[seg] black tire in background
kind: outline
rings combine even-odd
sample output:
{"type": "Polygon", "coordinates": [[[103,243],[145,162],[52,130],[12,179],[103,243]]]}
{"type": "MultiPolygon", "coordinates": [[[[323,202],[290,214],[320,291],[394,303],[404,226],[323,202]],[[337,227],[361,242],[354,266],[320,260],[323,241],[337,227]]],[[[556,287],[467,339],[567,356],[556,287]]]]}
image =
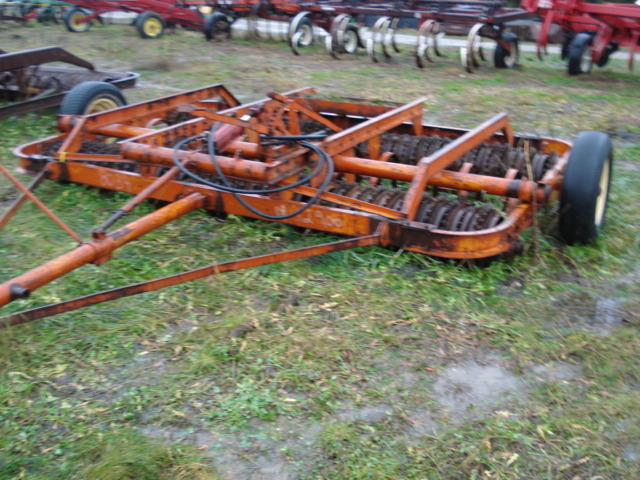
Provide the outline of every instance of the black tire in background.
{"type": "Polygon", "coordinates": [[[115,86],[109,83],[96,81],[88,81],[77,85],[70,90],[65,96],[59,110],[59,114],[66,115],[84,115],[117,108],[127,104],[126,100],[119,89],[115,86]]]}
{"type": "Polygon", "coordinates": [[[604,133],[596,131],[583,131],[578,135],[570,154],[561,189],[559,227],[560,236],[569,245],[577,243],[587,244],[594,241],[604,224],[612,173],[613,157],[612,145],[609,136],[604,133]]]}
{"type": "Polygon", "coordinates": [[[502,35],[502,40],[510,45],[511,51],[509,51],[497,42],[494,52],[494,66],[497,68],[513,68],[518,65],[519,55],[519,44],[517,35],[511,32],[507,32],[502,35]]]}
{"type": "Polygon", "coordinates": [[[231,24],[228,18],[224,13],[216,12],[207,17],[204,24],[204,28],[205,38],[208,40],[217,40],[223,38],[231,38],[231,24]]]}
{"type": "Polygon", "coordinates": [[[592,65],[591,54],[592,35],[585,33],[579,33],[573,37],[567,51],[568,65],[568,73],[571,75],[577,75],[591,72],[592,65]]]}
{"type": "Polygon", "coordinates": [[[87,31],[91,26],[91,22],[78,22],[78,20],[89,15],[86,10],[80,7],[73,7],[66,10],[63,16],[63,20],[68,31],[75,33],[81,33],[87,31]]]}
{"type": "Polygon", "coordinates": [[[151,11],[144,11],[136,19],[135,26],[141,38],[148,39],[154,39],[159,38],[163,35],[165,28],[165,20],[158,14],[151,11]]]}

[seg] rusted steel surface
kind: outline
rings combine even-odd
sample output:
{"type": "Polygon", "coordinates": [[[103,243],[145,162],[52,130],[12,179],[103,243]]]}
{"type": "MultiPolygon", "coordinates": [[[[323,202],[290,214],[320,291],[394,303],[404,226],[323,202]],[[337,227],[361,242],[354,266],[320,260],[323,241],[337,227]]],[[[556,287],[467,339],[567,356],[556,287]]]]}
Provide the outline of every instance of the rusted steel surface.
{"type": "Polygon", "coordinates": [[[191,211],[203,206],[204,196],[194,193],[128,224],[95,241],[82,244],[77,248],[20,276],[0,286],[0,304],[4,305],[14,299],[28,297],[32,291],[46,284],[83,265],[90,263],[101,263],[104,259],[109,257],[115,249],[150,232],[191,211]]]}
{"type": "Polygon", "coordinates": [[[93,231],[93,240],[0,286],[0,305],[27,295],[39,287],[87,263],[105,263],[119,246],[198,208],[268,220],[353,237],[357,237],[353,240],[232,262],[114,291],[68,302],[11,319],[18,322],[113,298],[187,281],[215,272],[261,265],[350,247],[378,244],[447,258],[474,259],[494,256],[517,248],[519,235],[531,224],[536,212],[558,196],[571,144],[553,139],[515,137],[506,114],[498,114],[472,131],[421,124],[423,98],[404,105],[369,105],[363,102],[314,99],[312,89],[300,89],[283,94],[269,93],[265,99],[242,105],[222,86],[216,85],[84,117],[59,117],[60,134],[15,148],[23,172],[58,180],[129,193],[135,196],[93,231]],[[166,207],[111,232],[107,231],[146,198],[170,203],[166,207]],[[116,144],[107,139],[114,136],[121,139],[116,144]]]}
{"type": "Polygon", "coordinates": [[[33,202],[51,219],[63,230],[78,243],[81,243],[81,240],[76,233],[72,230],[31,192],[31,190],[20,183],[3,165],[0,165],[0,173],[1,173],[28,198],[33,202]]]}
{"type": "MultiPolygon", "coordinates": [[[[24,202],[29,196],[23,192],[20,196],[16,197],[16,198],[0,217],[0,230],[5,226],[8,221],[12,218],[24,202]]],[[[32,192],[41,182],[45,177],[45,172],[43,169],[42,171],[35,176],[35,177],[26,188],[28,191],[32,192]]]]}
{"type": "Polygon", "coordinates": [[[86,81],[105,81],[122,89],[134,86],[138,75],[131,72],[97,71],[91,63],[59,47],[52,46],[17,52],[0,52],[0,76],[2,80],[0,87],[0,99],[7,103],[0,107],[0,118],[29,113],[61,105],[66,93],[75,86],[86,81]],[[62,62],[79,68],[70,68],[47,64],[53,62],[62,62]]]}

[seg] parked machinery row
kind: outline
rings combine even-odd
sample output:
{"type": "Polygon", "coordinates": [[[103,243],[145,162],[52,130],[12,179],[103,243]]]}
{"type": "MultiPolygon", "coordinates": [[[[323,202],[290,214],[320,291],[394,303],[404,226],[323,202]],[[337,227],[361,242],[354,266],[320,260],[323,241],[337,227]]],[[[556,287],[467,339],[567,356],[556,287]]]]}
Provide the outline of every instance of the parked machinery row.
{"type": "Polygon", "coordinates": [[[593,4],[580,0],[521,0],[520,8],[508,7],[506,0],[403,0],[389,1],[353,0],[303,1],[281,0],[70,0],[63,2],[52,0],[5,0],[0,6],[0,18],[23,21],[64,22],[69,31],[77,33],[86,31],[106,13],[122,11],[136,15],[133,23],[142,38],[161,37],[166,29],[178,25],[203,32],[208,40],[230,38],[232,25],[241,18],[250,36],[285,38],[296,55],[321,37],[327,51],[335,58],[363,51],[375,62],[389,59],[399,52],[398,28],[416,28],[417,34],[407,35],[401,43],[413,43],[412,53],[418,66],[423,68],[442,56],[442,38],[446,32],[466,36],[466,41],[457,41],[463,68],[472,73],[487,58],[484,49],[487,39],[494,41],[493,62],[496,68],[512,68],[518,64],[519,54],[518,35],[512,31],[514,21],[539,17],[542,21],[537,40],[539,57],[546,51],[551,26],[555,24],[565,33],[561,56],[567,60],[569,73],[573,75],[590,72],[592,63],[604,67],[612,54],[622,47],[630,49],[629,68],[633,65],[634,53],[640,49],[640,6],[625,4],[593,4]]]}

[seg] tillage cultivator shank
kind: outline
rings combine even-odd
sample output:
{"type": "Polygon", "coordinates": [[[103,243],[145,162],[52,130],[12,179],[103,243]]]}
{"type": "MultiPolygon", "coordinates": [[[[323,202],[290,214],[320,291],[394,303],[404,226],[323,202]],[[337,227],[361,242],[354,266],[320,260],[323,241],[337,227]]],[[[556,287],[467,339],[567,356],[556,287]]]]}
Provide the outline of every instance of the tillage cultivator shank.
{"type": "MultiPolygon", "coordinates": [[[[528,139],[515,136],[506,114],[497,115],[470,131],[422,124],[424,98],[404,105],[381,105],[321,99],[309,87],[282,94],[272,93],[262,100],[242,105],[224,86],[216,85],[147,102],[84,116],[60,116],[60,134],[15,148],[22,171],[39,177],[131,193],[135,197],[92,231],[93,239],[55,259],[0,285],[0,306],[27,296],[38,288],[88,263],[103,264],[119,247],[200,207],[221,214],[235,214],[348,236],[352,239],[214,265],[145,283],[120,288],[3,317],[5,325],[16,324],[111,299],[157,289],[213,274],[368,245],[398,248],[446,258],[479,260],[516,249],[519,235],[531,225],[538,210],[560,197],[562,205],[561,232],[568,242],[592,241],[603,222],[611,164],[609,137],[596,131],[581,134],[575,145],[555,139],[528,139]],[[114,230],[113,225],[148,198],[169,204],[114,230]]],[[[0,221],[0,228],[14,214],[23,198],[19,197],[0,221]]],[[[26,187],[23,195],[37,200],[26,187]]]]}
{"type": "Polygon", "coordinates": [[[330,55],[337,58],[345,54],[355,54],[359,48],[365,49],[372,61],[388,60],[400,51],[395,37],[401,22],[417,22],[419,26],[416,38],[414,53],[417,65],[422,68],[442,56],[438,43],[446,28],[453,28],[467,36],[466,44],[461,50],[462,63],[467,71],[472,72],[486,59],[482,45],[482,38],[495,39],[494,65],[499,68],[513,68],[517,63],[519,54],[517,37],[506,30],[507,22],[527,18],[531,13],[519,8],[509,8],[505,0],[424,0],[364,1],[341,0],[321,1],[263,0],[211,0],[223,25],[225,16],[230,23],[241,17],[247,17],[249,33],[257,37],[264,34],[258,27],[258,19],[287,22],[289,26],[286,35],[290,47],[295,55],[299,55],[303,47],[311,46],[317,38],[315,26],[325,30],[324,43],[330,55]],[[362,27],[366,18],[375,19],[366,33],[362,27]]]}

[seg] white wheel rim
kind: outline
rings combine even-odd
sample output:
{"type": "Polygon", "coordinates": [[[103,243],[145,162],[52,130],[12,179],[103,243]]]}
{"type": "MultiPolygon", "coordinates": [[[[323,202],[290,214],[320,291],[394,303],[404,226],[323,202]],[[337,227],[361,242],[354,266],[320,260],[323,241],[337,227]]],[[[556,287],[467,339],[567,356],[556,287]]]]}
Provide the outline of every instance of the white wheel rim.
{"type": "Polygon", "coordinates": [[[301,46],[308,46],[312,44],[313,40],[313,26],[306,24],[302,24],[299,28],[298,33],[300,33],[299,44],[301,46]]]}
{"type": "Polygon", "coordinates": [[[607,160],[603,166],[599,181],[599,192],[596,201],[596,205],[594,219],[595,225],[598,227],[602,225],[604,218],[608,194],[610,173],[611,163],[607,160]]]}
{"type": "Polygon", "coordinates": [[[592,49],[587,46],[585,46],[582,53],[580,61],[580,68],[582,73],[586,73],[590,71],[592,62],[591,54],[591,50],[592,49]]]}
{"type": "Polygon", "coordinates": [[[505,57],[505,63],[507,67],[511,68],[516,65],[518,57],[518,50],[515,42],[509,42],[510,46],[510,51],[509,55],[505,57]]]}
{"type": "Polygon", "coordinates": [[[356,33],[352,30],[349,29],[344,32],[343,36],[344,48],[347,53],[351,54],[357,52],[358,42],[358,38],[356,33]]]}

